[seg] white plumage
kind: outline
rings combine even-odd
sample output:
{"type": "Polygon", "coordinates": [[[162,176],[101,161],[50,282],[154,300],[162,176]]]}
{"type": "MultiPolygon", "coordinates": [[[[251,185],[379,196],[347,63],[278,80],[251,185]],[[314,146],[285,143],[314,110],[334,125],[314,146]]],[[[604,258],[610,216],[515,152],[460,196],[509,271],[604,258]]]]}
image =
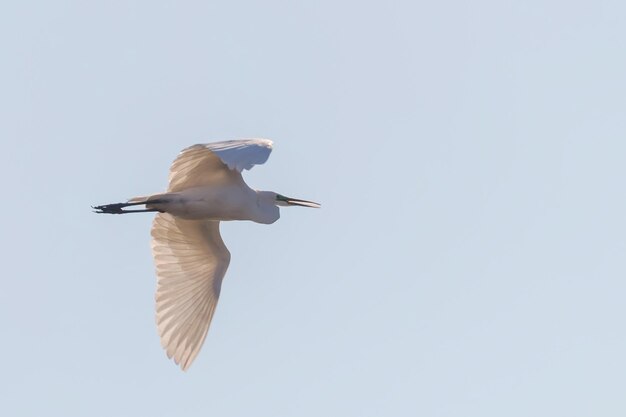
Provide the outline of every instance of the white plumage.
{"type": "Polygon", "coordinates": [[[218,300],[222,282],[230,261],[230,254],[219,233],[219,222],[225,220],[247,220],[269,224],[279,219],[279,206],[294,206],[319,207],[318,203],[286,197],[273,192],[251,190],[244,181],[240,173],[266,161],[272,149],[272,141],[265,139],[246,139],[194,145],[183,150],[171,165],[167,192],[146,197],[136,197],[125,203],[115,203],[94,207],[98,213],[120,214],[157,211],[152,228],[152,250],[157,272],[156,319],[161,342],[168,356],[186,371],[197,355],[206,337],[218,300]],[[123,210],[126,206],[146,205],[144,210],[123,210]]]}

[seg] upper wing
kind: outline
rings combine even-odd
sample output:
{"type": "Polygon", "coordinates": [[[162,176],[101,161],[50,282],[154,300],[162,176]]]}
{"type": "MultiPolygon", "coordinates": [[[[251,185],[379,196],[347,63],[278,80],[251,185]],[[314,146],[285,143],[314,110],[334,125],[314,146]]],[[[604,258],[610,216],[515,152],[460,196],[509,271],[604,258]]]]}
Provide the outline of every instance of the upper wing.
{"type": "Polygon", "coordinates": [[[218,221],[183,220],[166,213],[157,213],[152,228],[152,249],[157,271],[156,319],[162,346],[166,349],[167,355],[185,370],[189,367],[197,355],[205,339],[219,297],[222,281],[230,261],[230,254],[220,237],[218,221]]]}
{"type": "Polygon", "coordinates": [[[240,173],[245,169],[250,169],[255,165],[264,163],[268,158],[272,149],[272,141],[265,139],[244,139],[194,145],[183,150],[172,164],[170,170],[168,191],[175,192],[188,188],[206,185],[221,184],[230,181],[242,181],[240,173]]]}

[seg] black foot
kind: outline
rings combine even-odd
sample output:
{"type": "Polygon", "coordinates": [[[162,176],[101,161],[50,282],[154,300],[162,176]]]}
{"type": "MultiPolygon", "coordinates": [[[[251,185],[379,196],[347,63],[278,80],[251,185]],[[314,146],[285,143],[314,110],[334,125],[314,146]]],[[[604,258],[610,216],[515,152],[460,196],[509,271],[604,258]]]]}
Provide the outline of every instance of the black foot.
{"type": "Polygon", "coordinates": [[[124,203],[112,203],[114,204],[109,204],[97,206],[92,206],[92,210],[93,208],[95,213],[118,214],[122,214],[126,212],[122,209],[130,204],[124,203]]]}

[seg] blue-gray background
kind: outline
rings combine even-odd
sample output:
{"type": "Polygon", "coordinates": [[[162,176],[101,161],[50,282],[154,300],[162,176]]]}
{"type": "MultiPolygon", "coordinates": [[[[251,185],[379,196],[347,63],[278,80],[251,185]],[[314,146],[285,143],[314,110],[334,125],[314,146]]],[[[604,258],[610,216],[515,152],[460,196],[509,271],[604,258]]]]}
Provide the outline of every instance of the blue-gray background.
{"type": "Polygon", "coordinates": [[[7,416],[509,416],[626,416],[625,250],[626,8],[623,1],[574,1],[206,2],[205,1],[5,2],[0,7],[0,123],[2,194],[0,305],[0,412],[7,416]],[[271,227],[246,222],[223,224],[223,236],[233,255],[211,331],[191,371],[184,373],[164,357],[154,325],[154,273],[149,246],[151,215],[97,216],[88,207],[165,189],[168,166],[179,150],[193,143],[240,137],[269,137],[276,143],[269,162],[245,174],[250,186],[322,202],[322,210],[282,209],[282,219],[271,227]]]}

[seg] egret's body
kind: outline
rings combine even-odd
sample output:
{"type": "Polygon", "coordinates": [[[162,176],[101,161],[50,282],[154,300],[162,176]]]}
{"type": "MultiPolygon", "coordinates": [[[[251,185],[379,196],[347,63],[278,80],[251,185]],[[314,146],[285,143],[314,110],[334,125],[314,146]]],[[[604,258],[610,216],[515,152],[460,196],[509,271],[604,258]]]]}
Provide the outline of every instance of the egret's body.
{"type": "Polygon", "coordinates": [[[242,170],[266,162],[272,148],[272,142],[264,139],[249,139],[192,146],[182,151],[171,167],[167,192],[146,197],[136,197],[125,203],[110,204],[94,207],[100,213],[120,214],[139,212],[158,212],[152,226],[152,249],[158,277],[156,298],[157,324],[162,344],[168,355],[185,370],[191,365],[204,341],[218,300],[222,281],[230,261],[230,254],[219,234],[219,221],[248,220],[269,225],[280,217],[278,206],[297,205],[311,207],[320,207],[317,203],[285,197],[274,192],[253,190],[246,185],[241,175],[242,170]],[[123,210],[126,206],[146,205],[144,210],[123,210]]]}
{"type": "Polygon", "coordinates": [[[272,223],[279,218],[279,212],[277,207],[272,205],[271,209],[277,216],[271,221],[260,221],[262,214],[271,207],[258,204],[259,196],[257,192],[248,188],[227,185],[225,186],[214,186],[196,187],[178,192],[159,195],[152,197],[157,202],[151,203],[149,199],[145,207],[168,213],[180,218],[192,220],[249,220],[261,223],[272,223]]]}

